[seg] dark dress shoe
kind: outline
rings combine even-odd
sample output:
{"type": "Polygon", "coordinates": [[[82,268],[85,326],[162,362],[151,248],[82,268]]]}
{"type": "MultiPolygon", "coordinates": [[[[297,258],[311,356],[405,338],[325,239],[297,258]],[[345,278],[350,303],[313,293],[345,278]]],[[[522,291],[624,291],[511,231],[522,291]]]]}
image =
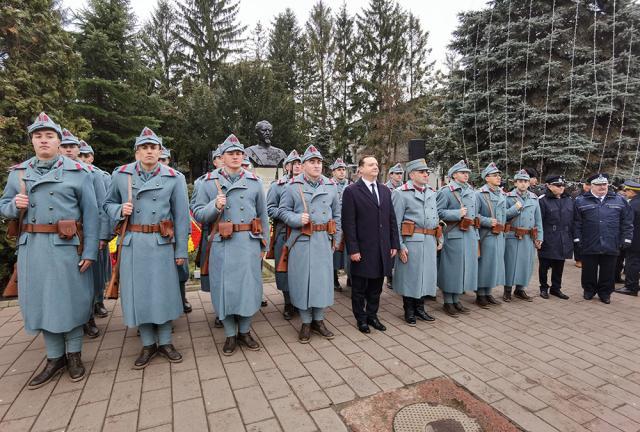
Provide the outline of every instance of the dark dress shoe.
{"type": "Polygon", "coordinates": [[[524,289],[516,289],[514,293],[514,296],[522,300],[523,300],[530,302],[534,300],[526,293],[524,289]]]}
{"type": "Polygon", "coordinates": [[[617,276],[619,277],[616,277],[615,282],[617,284],[621,284],[625,283],[625,281],[621,276],[617,276]]]}
{"type": "Polygon", "coordinates": [[[416,308],[415,299],[407,296],[403,296],[403,302],[404,316],[405,322],[407,322],[409,326],[416,326],[416,318],[415,314],[416,308]]]}
{"type": "Polygon", "coordinates": [[[225,343],[223,347],[223,355],[227,356],[231,356],[235,351],[237,346],[237,340],[236,336],[226,337],[225,343]]]}
{"type": "Polygon", "coordinates": [[[63,371],[66,365],[66,357],[62,355],[62,357],[51,359],[48,358],[45,366],[42,371],[31,380],[28,385],[28,389],[33,390],[41,387],[47,384],[63,371]]]}
{"type": "Polygon", "coordinates": [[[76,382],[82,380],[85,376],[85,368],[81,360],[81,355],[80,351],[75,353],[67,353],[67,367],[71,381],[76,382]]]}
{"type": "Polygon", "coordinates": [[[497,300],[491,295],[486,295],[485,297],[487,301],[490,305],[499,305],[502,303],[497,300]]]}
{"type": "Polygon", "coordinates": [[[380,322],[378,318],[368,319],[367,324],[369,325],[375,329],[379,331],[386,331],[386,326],[385,326],[380,322]]]}
{"type": "Polygon", "coordinates": [[[267,300],[262,300],[261,305],[261,307],[266,307],[268,304],[267,300]]]}
{"type": "Polygon", "coordinates": [[[610,298],[608,297],[603,297],[605,298],[600,297],[600,301],[605,304],[610,304],[611,302],[610,298]]]}
{"type": "Polygon", "coordinates": [[[541,290],[540,293],[540,297],[542,297],[544,299],[549,299],[549,292],[546,290],[541,290]]]}
{"type": "Polygon", "coordinates": [[[311,329],[313,332],[322,336],[326,339],[330,340],[334,338],[334,334],[328,329],[326,327],[323,320],[316,320],[311,322],[311,329]]]}
{"type": "Polygon", "coordinates": [[[363,333],[367,334],[371,332],[369,327],[367,323],[365,322],[357,322],[357,326],[359,331],[363,333]]]}
{"type": "Polygon", "coordinates": [[[221,320],[217,317],[216,317],[214,321],[214,328],[223,328],[224,326],[221,320]]]}
{"type": "Polygon", "coordinates": [[[443,309],[445,313],[451,316],[456,317],[458,316],[458,312],[454,305],[449,303],[445,303],[443,306],[443,309]]]}
{"type": "Polygon", "coordinates": [[[174,363],[180,363],[183,359],[182,355],[178,352],[172,344],[166,344],[158,346],[158,353],[164,357],[168,359],[169,362],[174,363]]]}
{"type": "Polygon", "coordinates": [[[185,300],[184,302],[183,300],[183,309],[184,313],[191,313],[192,311],[192,307],[189,302],[185,300]]]}
{"type": "Polygon", "coordinates": [[[489,304],[486,298],[486,296],[482,295],[477,295],[475,302],[475,304],[484,309],[489,309],[489,304]]]}
{"type": "Polygon", "coordinates": [[[463,314],[467,314],[470,313],[470,310],[462,305],[461,302],[456,302],[458,303],[454,303],[453,305],[458,312],[463,314]]]}
{"type": "Polygon", "coordinates": [[[157,353],[158,351],[156,344],[144,346],[138,358],[135,360],[133,368],[136,369],[142,369],[146,367],[157,353]]]}
{"type": "Polygon", "coordinates": [[[295,313],[295,307],[291,304],[285,304],[283,314],[284,319],[287,320],[291,320],[293,317],[295,313]]]}
{"type": "Polygon", "coordinates": [[[299,332],[299,334],[298,338],[299,342],[304,344],[309,343],[311,335],[311,324],[309,324],[303,323],[299,332]]]}
{"type": "Polygon", "coordinates": [[[636,290],[630,289],[626,287],[622,287],[624,288],[616,289],[615,291],[616,293],[621,294],[633,296],[638,296],[638,291],[636,290]]]}
{"type": "Polygon", "coordinates": [[[100,331],[95,322],[95,318],[91,318],[87,323],[83,325],[83,330],[85,335],[90,338],[96,338],[100,335],[100,331]]]}
{"type": "Polygon", "coordinates": [[[584,292],[583,294],[583,298],[586,300],[592,300],[595,295],[594,293],[584,292]]]}
{"type": "Polygon", "coordinates": [[[252,351],[256,351],[260,350],[260,346],[252,337],[251,332],[246,332],[248,333],[239,333],[238,340],[239,343],[246,346],[247,348],[248,349],[252,351]]]}
{"type": "Polygon", "coordinates": [[[549,294],[557,297],[564,300],[569,299],[569,297],[560,290],[553,290],[553,289],[549,291],[549,294]]]}
{"type": "Polygon", "coordinates": [[[94,306],[94,315],[100,318],[103,318],[108,316],[108,311],[105,307],[103,302],[97,302],[94,306]]]}

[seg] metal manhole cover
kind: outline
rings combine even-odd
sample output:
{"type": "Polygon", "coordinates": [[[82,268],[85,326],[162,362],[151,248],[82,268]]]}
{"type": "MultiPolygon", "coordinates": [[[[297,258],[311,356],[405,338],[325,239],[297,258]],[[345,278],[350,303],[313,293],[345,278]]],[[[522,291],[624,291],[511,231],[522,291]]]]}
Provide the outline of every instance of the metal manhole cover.
{"type": "Polygon", "coordinates": [[[482,432],[482,430],[476,421],[457,409],[442,405],[431,405],[427,403],[417,403],[405,407],[398,411],[393,420],[393,428],[394,432],[482,432]]]}

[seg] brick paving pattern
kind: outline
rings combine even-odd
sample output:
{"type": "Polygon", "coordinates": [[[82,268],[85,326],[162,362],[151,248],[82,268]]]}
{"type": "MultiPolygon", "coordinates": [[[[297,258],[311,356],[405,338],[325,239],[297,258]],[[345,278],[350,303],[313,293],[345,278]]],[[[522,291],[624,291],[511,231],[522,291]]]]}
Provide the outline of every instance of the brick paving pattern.
{"type": "MultiPolygon", "coordinates": [[[[635,432],[640,431],[640,299],[614,294],[611,305],[582,300],[578,270],[567,261],[564,291],[572,297],[569,301],[535,299],[533,303],[517,301],[485,311],[474,306],[471,294],[462,297],[472,314],[455,319],[436,309],[436,323],[408,327],[402,320],[401,298],[385,288],[379,316],[389,330],[364,335],[355,328],[348,297],[339,293],[325,320],[337,337],[330,342],[313,335],[310,345],[297,343],[298,318],[288,323],[281,315],[283,299],[272,282],[264,286],[270,304],[255,316],[252,329],[264,348],[257,352],[239,350],[231,357],[222,356],[223,330],[213,328],[214,316],[209,296],[200,292],[188,293],[194,312],[175,321],[174,343],[184,356],[184,362],[170,365],[159,356],[143,372],[130,368],[141,347],[135,329],[125,329],[118,304],[107,302],[114,314],[97,322],[103,333],[97,340],[85,340],[83,359],[88,370],[87,379],[72,384],[66,374],[38,390],[26,390],[25,384],[44,363],[43,339],[25,334],[18,307],[0,309],[0,431],[55,430],[82,431],[249,431],[347,431],[334,406],[436,377],[449,376],[527,431],[596,432],[614,431],[635,432]]],[[[528,293],[538,294],[534,283],[528,293]]],[[[433,311],[434,303],[427,302],[428,311],[433,311]]]]}

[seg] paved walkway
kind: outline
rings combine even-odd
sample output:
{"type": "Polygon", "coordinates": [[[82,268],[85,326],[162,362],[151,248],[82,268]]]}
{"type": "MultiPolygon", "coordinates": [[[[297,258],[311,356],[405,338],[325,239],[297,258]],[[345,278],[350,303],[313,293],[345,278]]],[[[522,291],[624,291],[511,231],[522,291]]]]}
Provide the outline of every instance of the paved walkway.
{"type": "Polygon", "coordinates": [[[472,295],[463,298],[473,313],[460,319],[445,316],[440,310],[435,311],[437,322],[410,328],[401,321],[401,299],[385,288],[379,316],[389,330],[363,335],[354,327],[349,298],[340,294],[326,319],[337,337],[331,342],[313,336],[311,344],[301,345],[296,340],[299,320],[287,322],[279,315],[283,300],[271,283],[264,287],[270,302],[254,319],[253,330],[264,347],[260,352],[239,351],[230,357],[222,357],[223,330],[212,328],[214,316],[208,295],[189,292],[194,311],[175,322],[174,344],[184,353],[184,363],[170,365],[158,356],[144,372],[130,368],[141,346],[134,330],[123,327],[119,305],[108,304],[114,315],[98,321],[104,336],[84,343],[83,359],[91,374],[83,382],[71,383],[66,376],[35,391],[25,390],[25,384],[44,361],[43,340],[24,333],[18,307],[0,309],[0,431],[26,430],[187,431],[325,431],[334,432],[347,430],[337,413],[339,404],[446,374],[487,402],[524,429],[533,432],[558,431],[640,431],[640,299],[616,295],[608,307],[596,300],[584,301],[578,290],[579,271],[567,262],[566,292],[572,296],[569,301],[536,299],[532,304],[519,301],[484,311],[471,304],[472,295]]]}

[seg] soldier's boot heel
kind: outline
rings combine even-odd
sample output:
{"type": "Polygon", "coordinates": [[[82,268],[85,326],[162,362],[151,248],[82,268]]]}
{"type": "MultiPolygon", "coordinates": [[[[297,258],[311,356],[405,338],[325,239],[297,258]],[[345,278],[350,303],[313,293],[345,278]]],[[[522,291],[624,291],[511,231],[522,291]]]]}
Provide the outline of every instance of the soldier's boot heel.
{"type": "Polygon", "coordinates": [[[490,305],[501,305],[501,302],[500,302],[494,298],[491,294],[487,295],[485,297],[487,301],[490,305]]]}
{"type": "Polygon", "coordinates": [[[42,371],[31,380],[28,385],[28,389],[33,390],[41,387],[45,385],[51,381],[57,376],[63,372],[66,365],[66,357],[62,355],[62,357],[50,359],[48,358],[45,366],[42,371]]]}
{"type": "Polygon", "coordinates": [[[76,352],[74,353],[67,353],[67,367],[71,381],[76,382],[84,379],[86,371],[81,359],[81,352],[76,352]]]}
{"type": "Polygon", "coordinates": [[[238,337],[238,340],[241,344],[246,346],[248,350],[255,351],[260,350],[260,346],[252,337],[250,332],[246,332],[248,333],[240,333],[238,337]]]}
{"type": "Polygon", "coordinates": [[[109,312],[108,311],[105,306],[103,302],[97,302],[94,306],[94,315],[100,318],[102,318],[107,317],[109,312]]]}
{"type": "Polygon", "coordinates": [[[290,304],[285,304],[283,314],[284,319],[287,320],[291,320],[293,317],[295,313],[295,309],[293,305],[289,303],[290,304]]]}
{"type": "Polygon", "coordinates": [[[505,302],[511,302],[512,298],[511,288],[510,286],[506,286],[504,287],[503,300],[505,302]]]}
{"type": "Polygon", "coordinates": [[[182,355],[178,352],[172,344],[167,344],[158,346],[158,353],[162,355],[163,357],[167,358],[169,362],[174,363],[180,363],[183,359],[182,355]]]}
{"type": "Polygon", "coordinates": [[[484,309],[489,309],[489,303],[486,296],[478,294],[475,301],[475,304],[484,309]]]}
{"type": "Polygon", "coordinates": [[[403,296],[404,319],[409,326],[416,326],[416,322],[415,309],[414,299],[409,297],[403,296]]]}
{"type": "Polygon", "coordinates": [[[89,338],[96,338],[100,335],[100,331],[95,322],[95,320],[92,316],[89,321],[85,324],[83,326],[83,331],[85,335],[89,338]]]}

